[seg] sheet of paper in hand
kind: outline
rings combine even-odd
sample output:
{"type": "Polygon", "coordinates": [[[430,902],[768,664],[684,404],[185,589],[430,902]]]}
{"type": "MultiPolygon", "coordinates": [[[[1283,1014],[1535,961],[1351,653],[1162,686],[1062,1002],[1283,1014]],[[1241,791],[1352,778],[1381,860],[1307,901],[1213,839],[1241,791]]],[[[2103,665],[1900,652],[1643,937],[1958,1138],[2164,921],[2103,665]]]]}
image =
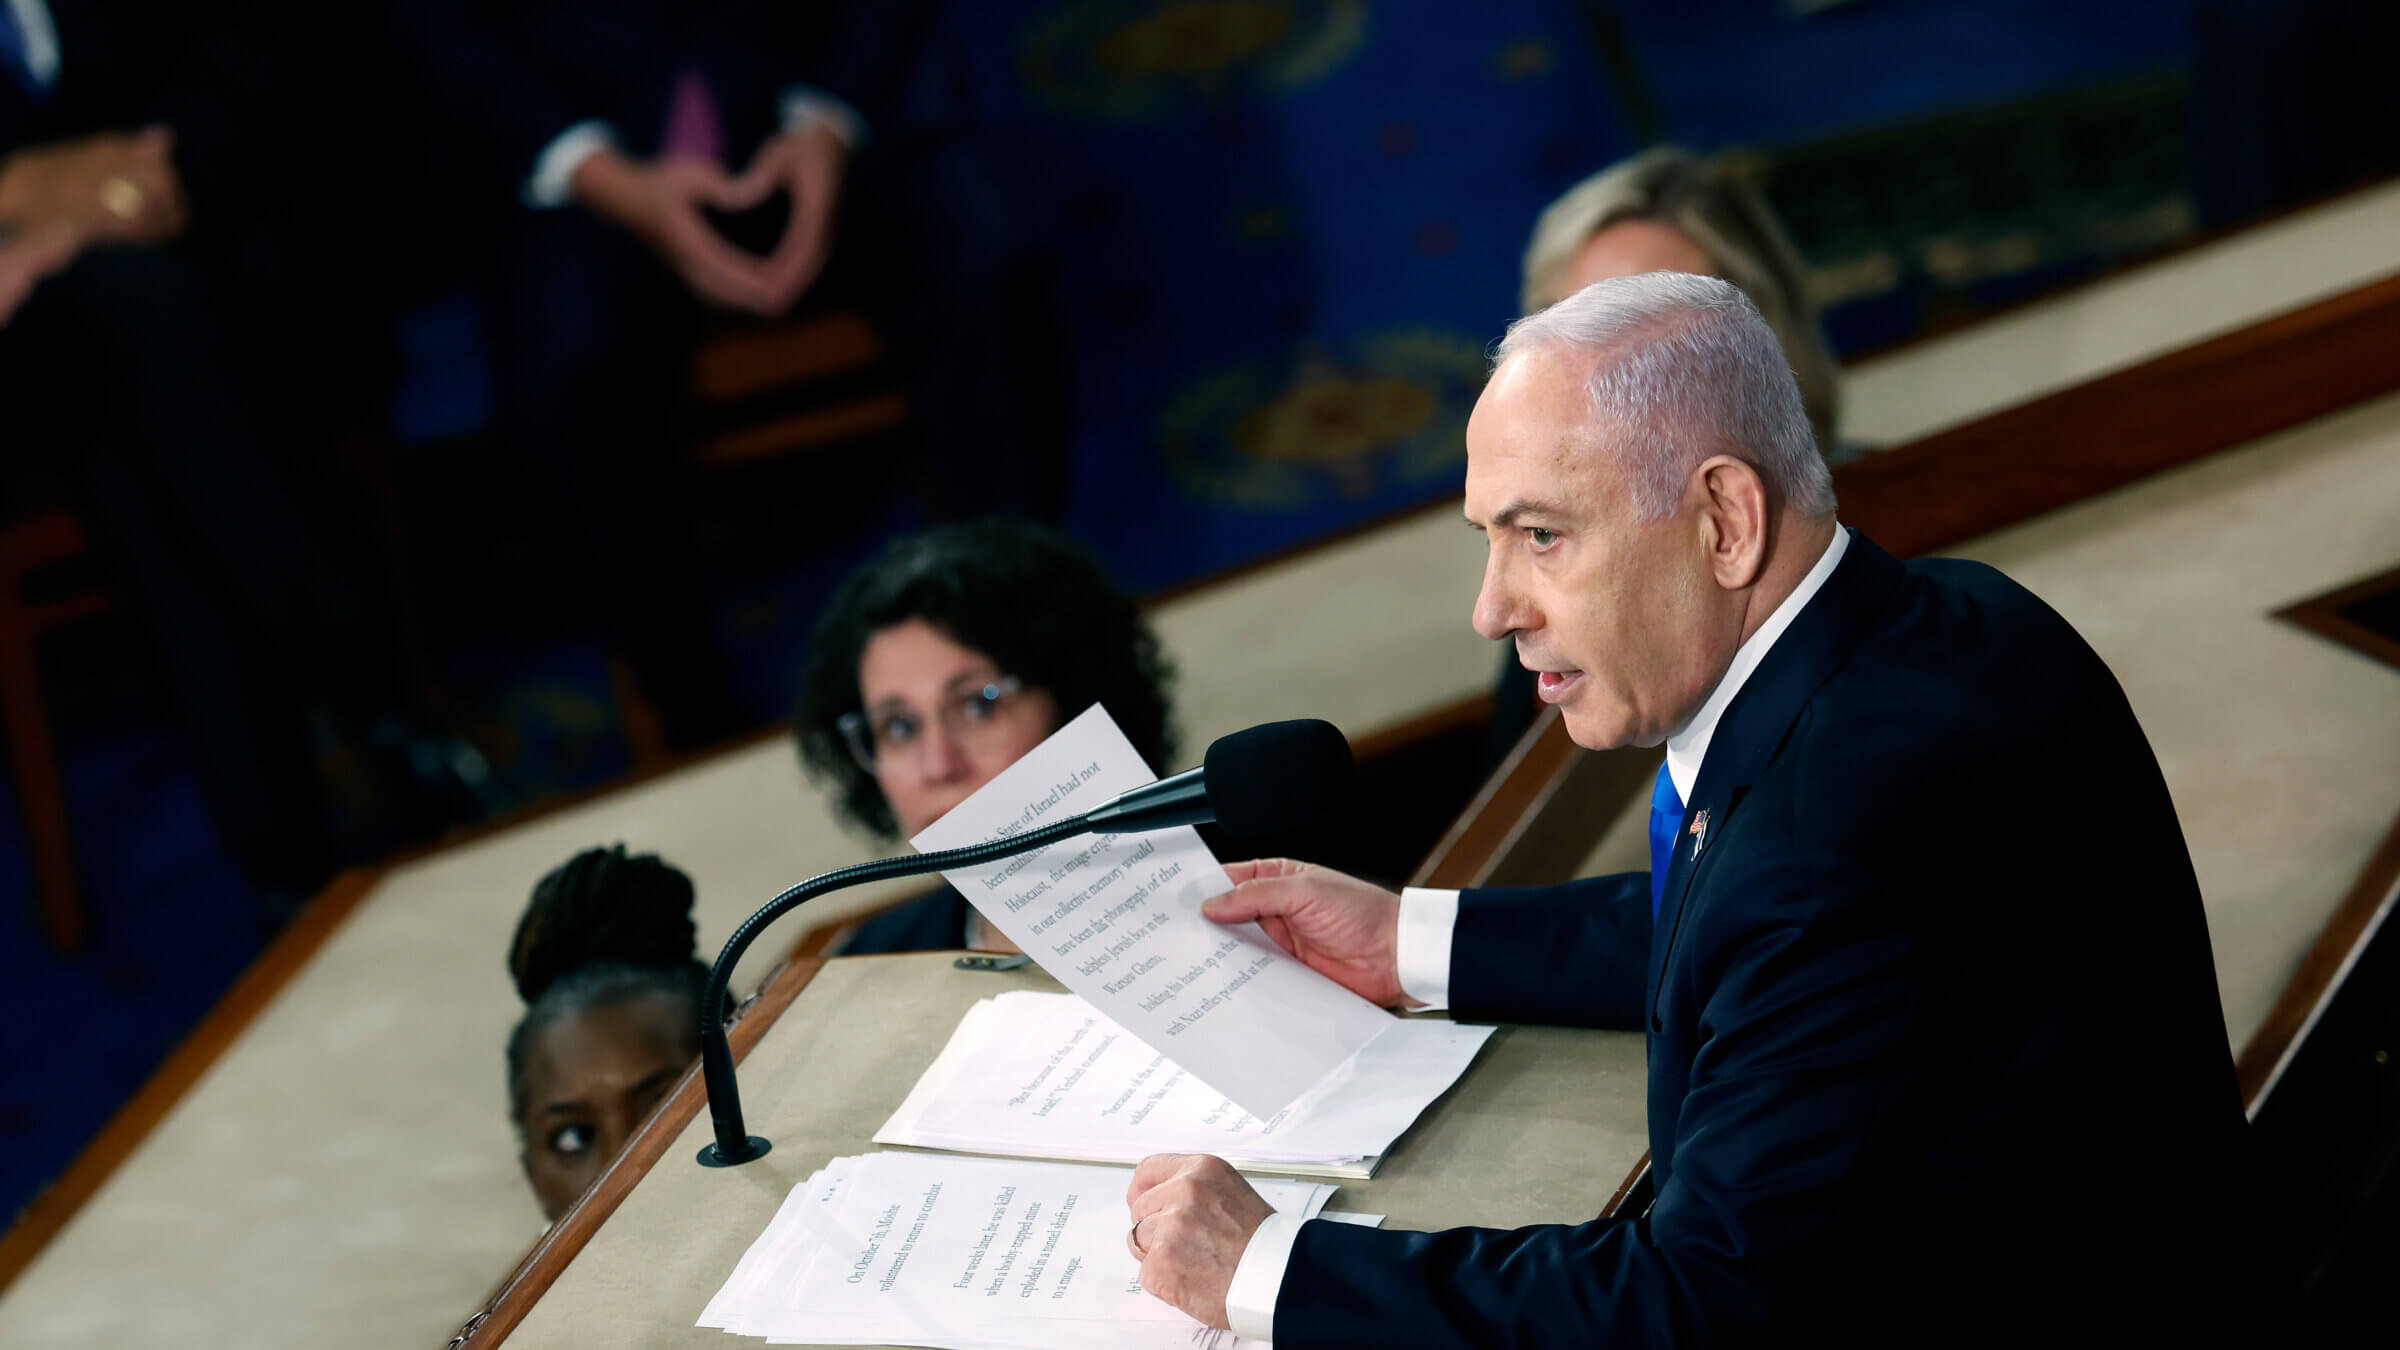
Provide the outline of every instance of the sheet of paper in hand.
{"type": "MultiPolygon", "coordinates": [[[[1275,1116],[1399,1019],[1289,957],[1254,924],[1220,925],[1200,914],[1201,902],[1232,887],[1230,880],[1193,829],[1181,827],[1141,835],[1086,835],[980,868],[944,873],[984,917],[1095,1009],[1240,1107],[1262,1118],[1275,1116]]],[[[1102,708],[1095,704],[911,841],[925,852],[980,843],[1087,811],[1156,777],[1102,708]]],[[[1072,1076],[1077,1066],[1061,1063],[1053,1072],[1072,1076]]]]}

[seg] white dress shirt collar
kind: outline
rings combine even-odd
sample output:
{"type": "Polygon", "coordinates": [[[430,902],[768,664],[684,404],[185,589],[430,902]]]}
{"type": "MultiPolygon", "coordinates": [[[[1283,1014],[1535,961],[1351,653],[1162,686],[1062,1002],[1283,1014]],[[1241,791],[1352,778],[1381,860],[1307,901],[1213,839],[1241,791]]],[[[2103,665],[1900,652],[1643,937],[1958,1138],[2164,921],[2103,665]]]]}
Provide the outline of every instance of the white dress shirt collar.
{"type": "Polygon", "coordinates": [[[1758,629],[1739,647],[1728,669],[1696,713],[1667,739],[1666,764],[1679,799],[1688,806],[1712,735],[1727,708],[1775,642],[1829,578],[1847,549],[1849,533],[1836,521],[1831,543],[1807,574],[1758,629]]]}

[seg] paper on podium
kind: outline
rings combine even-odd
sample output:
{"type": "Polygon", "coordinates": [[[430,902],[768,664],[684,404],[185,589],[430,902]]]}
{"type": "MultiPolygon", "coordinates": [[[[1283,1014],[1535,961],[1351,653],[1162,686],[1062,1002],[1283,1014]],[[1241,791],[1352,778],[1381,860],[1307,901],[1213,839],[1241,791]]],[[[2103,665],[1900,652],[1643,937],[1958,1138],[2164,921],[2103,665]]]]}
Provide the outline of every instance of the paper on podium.
{"type": "Polygon", "coordinates": [[[900,1107],[875,1135],[875,1142],[978,1153],[1130,1164],[1156,1152],[1214,1153],[1240,1168],[1361,1179],[1371,1176],[1379,1156],[1462,1074],[1493,1031],[1429,1019],[1392,1019],[1387,1029],[1288,1108],[1269,1119],[1250,1114],[1129,1034],[1076,995],[1019,990],[976,1003],[900,1107]]]}
{"type": "MultiPolygon", "coordinates": [[[[1256,924],[1218,925],[1200,914],[1202,901],[1231,888],[1230,880],[1193,829],[1182,827],[1136,835],[1094,835],[1071,839],[984,867],[943,873],[983,915],[1056,978],[1126,1030],[1256,1116],[1273,1117],[1325,1078],[1397,1019],[1285,954],[1256,924]]],[[[1089,810],[1156,778],[1101,706],[1090,707],[911,840],[926,851],[981,844],[1089,810]]]]}
{"type": "MultiPolygon", "coordinates": [[[[1207,1328],[1138,1288],[1138,1264],[1126,1246],[1128,1169],[897,1153],[838,1158],[789,1193],[765,1232],[750,1247],[696,1324],[781,1343],[913,1345],[972,1350],[1027,1347],[1232,1350],[1243,1343],[1227,1332],[1207,1328]]],[[[1268,1181],[1258,1189],[1281,1212],[1317,1216],[1335,1188],[1303,1181],[1268,1181]]]]}

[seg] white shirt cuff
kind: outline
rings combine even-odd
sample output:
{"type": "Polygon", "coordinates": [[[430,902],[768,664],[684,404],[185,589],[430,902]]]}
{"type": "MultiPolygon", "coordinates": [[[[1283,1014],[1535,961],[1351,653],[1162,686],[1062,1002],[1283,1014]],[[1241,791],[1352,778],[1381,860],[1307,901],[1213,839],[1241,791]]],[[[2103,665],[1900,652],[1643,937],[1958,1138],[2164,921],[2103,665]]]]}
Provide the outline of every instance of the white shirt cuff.
{"type": "Polygon", "coordinates": [[[533,172],[521,189],[521,198],[526,206],[537,209],[552,209],[569,204],[574,173],[587,158],[603,149],[616,147],[618,139],[614,128],[604,120],[590,119],[573,124],[562,132],[537,156],[533,172]]]}
{"type": "Polygon", "coordinates": [[[1403,992],[1434,1010],[1448,1008],[1452,944],[1460,897],[1458,890],[1407,888],[1402,891],[1395,955],[1397,980],[1403,992]]]}
{"type": "Polygon", "coordinates": [[[1273,1340],[1274,1305],[1303,1219],[1279,1212],[1270,1214],[1252,1236],[1241,1257],[1227,1291],[1226,1304],[1229,1328],[1243,1338],[1268,1342],[1273,1340]]]}
{"type": "Polygon", "coordinates": [[[37,89],[46,92],[56,84],[60,68],[60,49],[56,30],[49,7],[38,0],[28,4],[18,0],[0,0],[0,6],[12,10],[23,42],[21,58],[37,89]]]}
{"type": "Polygon", "coordinates": [[[848,103],[813,86],[793,85],[786,87],[780,96],[779,105],[782,128],[788,132],[805,131],[820,123],[827,125],[836,137],[852,150],[858,149],[864,142],[867,132],[863,119],[848,103]]]}

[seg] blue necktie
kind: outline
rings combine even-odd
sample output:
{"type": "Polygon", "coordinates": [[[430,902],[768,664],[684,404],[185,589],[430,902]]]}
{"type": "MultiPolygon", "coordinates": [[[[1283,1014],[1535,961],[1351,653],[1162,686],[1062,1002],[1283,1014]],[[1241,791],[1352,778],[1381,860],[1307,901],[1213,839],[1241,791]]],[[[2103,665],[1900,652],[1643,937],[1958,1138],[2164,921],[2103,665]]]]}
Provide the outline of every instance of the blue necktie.
{"type": "Polygon", "coordinates": [[[1677,793],[1667,765],[1662,762],[1655,781],[1648,830],[1650,853],[1654,924],[1660,912],[1673,849],[1682,820],[1684,805],[1677,793]]]}
{"type": "Polygon", "coordinates": [[[48,91],[34,75],[29,63],[29,44],[13,7],[0,0],[0,68],[37,100],[42,100],[48,91]]]}

